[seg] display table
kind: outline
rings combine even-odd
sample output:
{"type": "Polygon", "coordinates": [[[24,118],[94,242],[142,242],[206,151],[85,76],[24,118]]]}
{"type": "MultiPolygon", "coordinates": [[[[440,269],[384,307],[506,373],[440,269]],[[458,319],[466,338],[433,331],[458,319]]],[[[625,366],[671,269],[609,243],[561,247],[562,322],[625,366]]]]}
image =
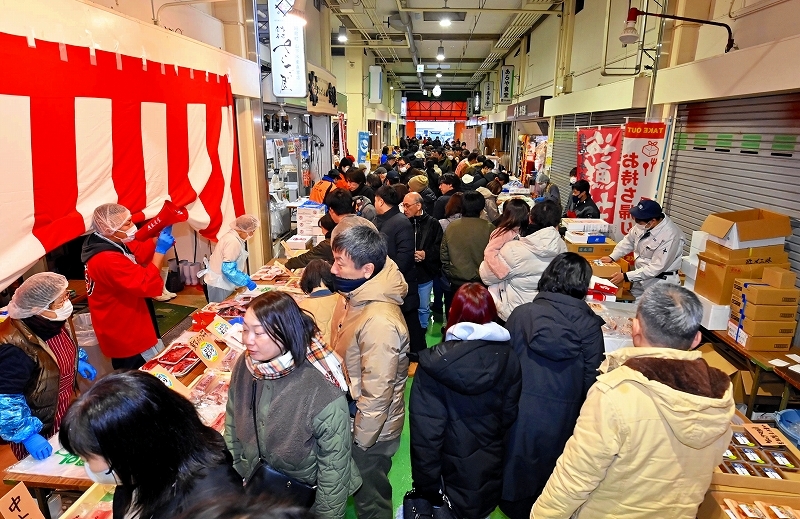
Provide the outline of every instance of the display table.
{"type": "Polygon", "coordinates": [[[776,366],[773,369],[775,374],[785,381],[784,389],[782,393],[781,401],[779,407],[779,411],[786,409],[789,399],[793,392],[800,391],[800,374],[793,370],[789,369],[789,366],[784,366],[780,367],[776,366]]]}
{"type": "MultiPolygon", "coordinates": [[[[720,347],[729,354],[743,360],[747,365],[752,375],[753,381],[747,401],[747,409],[745,414],[748,419],[752,417],[758,390],[765,381],[765,377],[772,375],[781,378],[785,385],[791,384],[785,378],[780,376],[775,365],[769,362],[783,357],[788,354],[800,354],[800,349],[794,347],[787,351],[772,352],[768,351],[754,351],[748,350],[728,336],[726,331],[705,331],[711,342],[720,347]]],[[[784,388],[784,398],[788,401],[788,388],[784,388]]],[[[799,375],[787,369],[781,372],[788,371],[793,377],[799,375]]],[[[800,378],[798,378],[798,384],[800,384],[800,378]]]]}

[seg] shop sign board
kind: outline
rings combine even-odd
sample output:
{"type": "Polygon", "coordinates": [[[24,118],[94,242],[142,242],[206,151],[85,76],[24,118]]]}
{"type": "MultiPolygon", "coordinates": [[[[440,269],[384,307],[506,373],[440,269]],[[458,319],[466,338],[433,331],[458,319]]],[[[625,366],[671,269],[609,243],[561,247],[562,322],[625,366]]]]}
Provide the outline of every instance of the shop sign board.
{"type": "Polygon", "coordinates": [[[473,97],[473,114],[477,114],[481,113],[481,95],[480,91],[475,91],[473,97]]]}
{"type": "Polygon", "coordinates": [[[401,97],[400,106],[400,116],[402,117],[406,117],[407,111],[407,97],[401,97]]]}
{"type": "Polygon", "coordinates": [[[469,119],[473,117],[474,113],[474,107],[473,103],[471,99],[468,99],[467,104],[467,118],[469,119]]]}
{"type": "Polygon", "coordinates": [[[360,165],[365,164],[367,160],[367,156],[369,149],[369,132],[365,131],[358,132],[358,146],[357,163],[360,165]]]}
{"type": "MultiPolygon", "coordinates": [[[[622,130],[620,126],[607,127],[583,128],[577,131],[577,154],[578,178],[587,180],[591,187],[590,194],[600,210],[600,217],[614,227],[619,232],[618,218],[614,219],[619,179],[619,173],[621,150],[622,130]]],[[[620,239],[616,234],[615,239],[620,239]]]]}
{"type": "Polygon", "coordinates": [[[284,0],[269,0],[268,6],[273,94],[277,97],[305,98],[307,94],[304,31],[304,27],[286,15],[291,8],[291,4],[284,0]]]}
{"type": "Polygon", "coordinates": [[[658,184],[664,155],[666,134],[666,124],[659,122],[654,123],[634,122],[629,122],[625,126],[621,152],[619,181],[617,189],[615,215],[614,222],[621,235],[625,235],[635,225],[630,213],[631,207],[637,204],[641,198],[655,199],[658,191],[658,184]]]}
{"type": "Polygon", "coordinates": [[[484,83],[483,94],[483,105],[482,107],[483,111],[491,111],[493,107],[493,99],[494,95],[493,82],[491,81],[487,81],[484,83]]]}
{"type": "Polygon", "coordinates": [[[512,102],[513,94],[514,66],[502,66],[500,73],[500,95],[499,104],[508,104],[512,102]]]}
{"type": "Polygon", "coordinates": [[[337,106],[338,102],[336,84],[336,78],[326,70],[307,63],[308,94],[306,107],[309,113],[317,115],[335,115],[338,113],[337,106]]]}

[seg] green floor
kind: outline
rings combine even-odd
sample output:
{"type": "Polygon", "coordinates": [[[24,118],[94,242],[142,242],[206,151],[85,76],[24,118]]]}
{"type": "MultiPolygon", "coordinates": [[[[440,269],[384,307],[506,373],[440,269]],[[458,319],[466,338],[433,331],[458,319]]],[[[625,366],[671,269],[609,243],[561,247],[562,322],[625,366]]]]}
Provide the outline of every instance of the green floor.
{"type": "MultiPolygon", "coordinates": [[[[413,377],[409,377],[406,387],[405,394],[406,405],[405,424],[401,436],[400,446],[393,458],[393,466],[389,473],[389,477],[393,490],[393,504],[395,512],[402,503],[405,492],[411,489],[412,484],[410,458],[410,438],[408,418],[408,403],[413,377]]],[[[426,339],[428,346],[438,344],[441,340],[441,324],[434,319],[434,323],[429,327],[426,339]]],[[[345,519],[357,519],[353,501],[351,496],[345,519]]],[[[508,519],[498,508],[489,518],[493,519],[508,519]]]]}

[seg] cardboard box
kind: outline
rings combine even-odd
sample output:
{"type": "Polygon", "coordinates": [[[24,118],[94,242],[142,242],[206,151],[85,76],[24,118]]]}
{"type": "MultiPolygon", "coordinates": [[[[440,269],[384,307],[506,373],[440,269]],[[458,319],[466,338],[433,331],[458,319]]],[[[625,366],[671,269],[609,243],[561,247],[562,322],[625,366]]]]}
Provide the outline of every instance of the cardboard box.
{"type": "Polygon", "coordinates": [[[717,213],[709,215],[704,222],[700,230],[709,233],[708,241],[718,243],[730,249],[740,249],[784,244],[786,237],[792,234],[791,224],[788,216],[763,209],[750,209],[740,211],[717,213]]]}
{"type": "MultiPolygon", "coordinates": [[[[742,503],[753,504],[757,501],[767,503],[771,505],[776,505],[789,507],[796,510],[800,510],[800,497],[784,495],[776,495],[754,492],[750,492],[743,488],[741,492],[708,491],[697,512],[697,519],[732,519],[725,510],[728,508],[724,500],[727,499],[742,503]]],[[[743,511],[739,510],[739,515],[734,514],[734,517],[738,517],[743,516],[743,511]]]]}
{"type": "Polygon", "coordinates": [[[769,265],[785,263],[789,262],[788,253],[785,252],[784,245],[779,245],[760,247],[753,247],[741,249],[731,249],[714,242],[708,241],[704,254],[715,256],[730,265],[739,264],[765,264],[769,265]]]}
{"type": "Polygon", "coordinates": [[[745,317],[739,321],[739,328],[752,337],[780,337],[787,336],[791,338],[795,333],[797,322],[793,320],[773,321],[758,321],[749,319],[745,317]]]}
{"type": "Polygon", "coordinates": [[[306,236],[296,235],[289,238],[286,242],[287,246],[291,249],[296,250],[300,250],[307,249],[311,247],[312,240],[312,236],[306,236]]]}
{"type": "Polygon", "coordinates": [[[784,351],[790,349],[792,341],[792,336],[761,337],[751,336],[746,332],[738,327],[738,323],[734,321],[729,321],[727,333],[734,340],[748,350],[753,351],[784,351]]]}
{"type": "Polygon", "coordinates": [[[748,303],[770,305],[774,305],[797,306],[800,299],[800,289],[780,289],[769,286],[759,285],[751,285],[743,289],[742,294],[748,303]]]}
{"type": "Polygon", "coordinates": [[[741,302],[742,297],[742,293],[744,289],[748,286],[755,285],[759,285],[768,286],[759,278],[738,278],[734,280],[732,291],[732,297],[740,300],[741,302]]]}
{"type": "Polygon", "coordinates": [[[622,272],[620,265],[616,263],[603,263],[599,260],[595,259],[597,260],[589,261],[592,267],[593,275],[602,278],[610,278],[616,274],[622,272]]]}
{"type": "Polygon", "coordinates": [[[712,344],[707,343],[700,346],[697,350],[701,352],[703,358],[709,365],[722,371],[731,378],[739,372],[739,368],[731,363],[724,357],[720,353],[715,350],[712,344]]]}
{"type": "Polygon", "coordinates": [[[731,309],[730,305],[720,305],[716,304],[699,294],[696,294],[703,308],[703,316],[701,325],[708,330],[727,330],[731,309]]]}
{"type": "Polygon", "coordinates": [[[747,302],[743,302],[734,295],[731,302],[731,318],[737,321],[741,316],[752,321],[795,321],[797,311],[797,307],[790,306],[768,305],[758,305],[747,302]]]}
{"type": "Polygon", "coordinates": [[[568,252],[573,252],[581,255],[588,259],[594,259],[610,255],[613,251],[616,245],[615,241],[609,238],[607,238],[605,243],[599,244],[585,244],[573,243],[567,240],[565,240],[568,252]]]}
{"type": "Polygon", "coordinates": [[[763,281],[774,288],[785,289],[790,289],[795,287],[796,281],[796,277],[795,273],[789,270],[775,267],[766,267],[762,276],[763,281]]]}
{"type": "MultiPolygon", "coordinates": [[[[699,260],[697,276],[695,286],[695,292],[705,297],[715,304],[728,304],[732,295],[734,280],[738,278],[760,278],[766,265],[761,264],[747,265],[730,265],[715,256],[702,253],[698,256],[699,260]]],[[[788,263],[778,266],[789,267],[788,263]]]]}
{"type": "Polygon", "coordinates": [[[606,243],[606,236],[602,234],[579,231],[567,231],[564,237],[566,241],[575,244],[599,244],[606,243]]]}

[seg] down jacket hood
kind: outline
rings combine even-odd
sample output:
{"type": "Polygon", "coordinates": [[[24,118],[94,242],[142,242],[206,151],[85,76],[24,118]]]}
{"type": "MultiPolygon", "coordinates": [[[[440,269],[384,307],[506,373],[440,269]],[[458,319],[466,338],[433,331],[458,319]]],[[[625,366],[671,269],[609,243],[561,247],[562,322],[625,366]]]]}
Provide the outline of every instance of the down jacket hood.
{"type": "Polygon", "coordinates": [[[566,251],[566,247],[557,229],[553,227],[548,227],[521,238],[520,243],[525,245],[535,256],[553,258],[559,254],[566,251]]]}
{"type": "Polygon", "coordinates": [[[351,305],[356,306],[363,305],[369,302],[374,301],[386,302],[401,305],[408,292],[408,286],[402,274],[394,261],[387,257],[387,259],[383,269],[366,282],[360,287],[345,295],[351,305]]]}
{"type": "Polygon", "coordinates": [[[710,445],[728,431],[735,410],[730,380],[723,372],[708,365],[699,351],[683,351],[666,348],[642,347],[629,347],[610,353],[599,370],[607,374],[598,379],[613,387],[625,382],[638,384],[646,388],[662,416],[680,442],[694,449],[701,449],[710,445]],[[698,421],[698,415],[702,415],[703,419],[698,421]]]}
{"type": "Polygon", "coordinates": [[[537,354],[554,361],[559,361],[574,358],[580,355],[582,338],[586,332],[604,324],[604,320],[595,314],[583,300],[577,299],[565,294],[546,292],[539,292],[532,304],[536,306],[536,318],[527,330],[530,335],[527,339],[528,347],[537,354]]]}
{"type": "Polygon", "coordinates": [[[494,322],[483,325],[464,322],[453,326],[447,333],[447,340],[434,347],[419,352],[419,367],[440,383],[452,390],[465,395],[478,395],[495,388],[505,374],[509,356],[514,354],[507,342],[510,338],[509,332],[494,322]]]}

